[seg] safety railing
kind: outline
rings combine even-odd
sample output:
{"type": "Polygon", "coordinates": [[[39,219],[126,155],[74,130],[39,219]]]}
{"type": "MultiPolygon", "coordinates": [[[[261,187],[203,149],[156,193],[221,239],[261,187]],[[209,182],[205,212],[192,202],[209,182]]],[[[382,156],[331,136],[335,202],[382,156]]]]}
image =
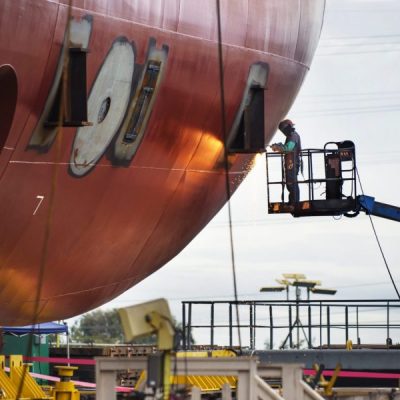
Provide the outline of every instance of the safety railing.
{"type": "MultiPolygon", "coordinates": [[[[355,150],[354,145],[351,141],[325,143],[324,149],[305,149],[300,152],[299,157],[301,168],[297,165],[299,172],[292,184],[298,186],[299,199],[296,208],[295,216],[310,215],[336,215],[353,210],[356,206],[355,199],[357,195],[355,150]]],[[[286,180],[285,153],[266,152],[266,159],[267,189],[268,207],[269,213],[294,212],[289,203],[289,194],[286,180]]]]}
{"type": "Polygon", "coordinates": [[[393,347],[400,343],[400,300],[324,300],[250,301],[182,301],[182,320],[184,336],[184,348],[189,350],[194,342],[215,348],[219,346],[235,347],[240,345],[250,349],[307,348],[334,348],[338,346],[345,346],[350,339],[355,346],[369,344],[378,347],[393,347]]]}

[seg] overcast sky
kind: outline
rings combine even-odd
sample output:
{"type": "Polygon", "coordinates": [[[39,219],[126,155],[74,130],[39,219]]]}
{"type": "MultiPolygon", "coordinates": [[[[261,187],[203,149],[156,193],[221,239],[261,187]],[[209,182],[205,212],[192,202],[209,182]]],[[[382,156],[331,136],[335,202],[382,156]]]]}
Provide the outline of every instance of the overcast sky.
{"type": "MultiPolygon", "coordinates": [[[[375,197],[379,201],[400,206],[399,168],[400,164],[400,0],[327,0],[325,20],[320,43],[309,74],[289,115],[301,136],[303,148],[319,148],[329,141],[353,140],[356,145],[358,168],[365,193],[375,197]]],[[[282,294],[259,295],[260,286],[276,284],[275,279],[285,273],[302,272],[309,278],[321,280],[324,286],[338,289],[336,299],[372,298],[377,299],[396,297],[367,216],[361,215],[355,219],[323,217],[295,219],[288,215],[267,215],[265,158],[260,156],[255,168],[234,195],[231,204],[234,228],[234,245],[239,297],[243,299],[284,299],[282,294]]],[[[160,297],[168,298],[174,316],[181,320],[181,300],[219,299],[226,300],[234,299],[227,208],[225,207],[191,243],[174,259],[154,274],[102,308],[122,307],[160,297]]],[[[374,222],[393,276],[400,287],[400,224],[375,217],[374,222]]],[[[281,134],[277,133],[274,141],[285,140],[281,134]]]]}

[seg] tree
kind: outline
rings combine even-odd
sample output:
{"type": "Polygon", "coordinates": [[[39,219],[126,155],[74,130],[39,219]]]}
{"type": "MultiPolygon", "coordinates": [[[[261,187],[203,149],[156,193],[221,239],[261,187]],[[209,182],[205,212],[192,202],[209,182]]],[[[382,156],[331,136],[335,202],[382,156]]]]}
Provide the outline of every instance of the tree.
{"type": "Polygon", "coordinates": [[[105,343],[109,344],[124,343],[124,338],[123,331],[117,309],[107,311],[97,310],[83,315],[79,320],[75,322],[71,329],[71,339],[76,342],[85,343],[105,343]]]}
{"type": "MultiPolygon", "coordinates": [[[[125,343],[124,334],[119,315],[117,309],[106,311],[98,310],[85,314],[77,321],[74,324],[71,329],[71,340],[75,342],[84,343],[97,343],[112,344],[125,343]]],[[[131,343],[135,344],[146,345],[151,345],[155,346],[157,343],[157,338],[156,334],[136,339],[131,343]]],[[[182,324],[176,322],[174,317],[172,323],[178,328],[182,329],[182,324]]],[[[190,344],[195,344],[194,340],[191,334],[190,340],[190,344]]]]}

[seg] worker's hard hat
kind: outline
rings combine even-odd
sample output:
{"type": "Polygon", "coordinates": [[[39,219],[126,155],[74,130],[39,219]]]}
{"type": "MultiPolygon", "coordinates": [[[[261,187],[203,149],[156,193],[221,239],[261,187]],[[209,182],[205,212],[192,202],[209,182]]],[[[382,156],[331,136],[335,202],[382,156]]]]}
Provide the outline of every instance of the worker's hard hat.
{"type": "Polygon", "coordinates": [[[290,119],[286,119],[280,122],[278,127],[281,131],[288,126],[294,127],[294,124],[290,119]]]}

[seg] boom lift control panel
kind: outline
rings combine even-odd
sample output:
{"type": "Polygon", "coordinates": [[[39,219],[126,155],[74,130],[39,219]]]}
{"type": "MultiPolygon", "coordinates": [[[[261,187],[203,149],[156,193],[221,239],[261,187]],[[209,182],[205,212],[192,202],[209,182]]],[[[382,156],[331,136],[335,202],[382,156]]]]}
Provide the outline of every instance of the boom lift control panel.
{"type": "Polygon", "coordinates": [[[297,184],[299,185],[300,198],[297,203],[288,203],[288,192],[285,179],[285,173],[284,154],[268,152],[266,154],[268,206],[268,212],[272,214],[289,213],[295,217],[314,216],[340,216],[355,217],[362,211],[368,214],[390,219],[396,221],[400,221],[400,208],[375,201],[373,197],[357,194],[357,172],[355,148],[353,141],[327,142],[323,149],[306,149],[301,151],[300,157],[302,165],[301,172],[298,176],[297,184]]]}

